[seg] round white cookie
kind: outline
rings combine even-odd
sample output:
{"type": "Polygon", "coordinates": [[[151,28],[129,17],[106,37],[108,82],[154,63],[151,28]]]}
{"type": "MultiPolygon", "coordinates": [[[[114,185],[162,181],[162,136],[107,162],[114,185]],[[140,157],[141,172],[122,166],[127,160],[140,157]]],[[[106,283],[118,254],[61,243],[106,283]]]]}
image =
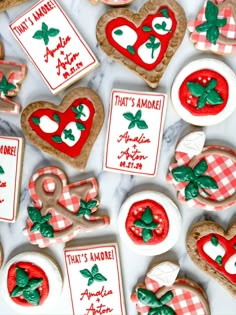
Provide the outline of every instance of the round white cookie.
{"type": "Polygon", "coordinates": [[[121,207],[118,218],[118,223],[119,233],[121,237],[127,246],[132,250],[138,254],[146,256],[152,256],[159,255],[166,252],[173,247],[178,240],[181,229],[181,216],[179,210],[175,204],[168,197],[161,193],[153,191],[145,191],[134,194],[124,201],[121,207]],[[129,236],[126,230],[126,220],[130,209],[133,204],[139,201],[145,200],[149,199],[154,201],[161,205],[164,208],[169,221],[169,230],[167,236],[163,241],[158,244],[154,245],[150,245],[146,244],[144,245],[136,244],[129,236]]]}
{"type": "Polygon", "coordinates": [[[203,58],[189,63],[182,69],[175,79],[172,86],[171,93],[171,97],[172,103],[175,109],[181,118],[187,122],[194,125],[199,126],[208,126],[218,124],[226,119],[232,114],[235,109],[236,89],[236,76],[229,66],[222,62],[215,59],[207,58],[203,58]],[[229,90],[229,95],[227,104],[223,110],[219,113],[215,115],[211,115],[199,116],[194,115],[183,106],[179,97],[179,90],[184,80],[191,74],[195,72],[204,69],[211,70],[217,72],[223,76],[226,80],[228,84],[229,90]]]}
{"type": "Polygon", "coordinates": [[[24,314],[41,314],[48,313],[49,308],[53,307],[61,293],[63,283],[60,269],[54,261],[49,257],[43,254],[35,252],[24,252],[14,257],[9,261],[6,264],[2,270],[1,275],[0,291],[1,295],[9,305],[13,308],[18,312],[24,314]],[[45,273],[48,279],[49,287],[49,292],[48,296],[42,305],[36,306],[28,306],[26,307],[18,304],[13,301],[10,296],[7,285],[8,273],[9,270],[12,265],[19,262],[26,262],[31,263],[37,266],[42,269],[45,273]]]}

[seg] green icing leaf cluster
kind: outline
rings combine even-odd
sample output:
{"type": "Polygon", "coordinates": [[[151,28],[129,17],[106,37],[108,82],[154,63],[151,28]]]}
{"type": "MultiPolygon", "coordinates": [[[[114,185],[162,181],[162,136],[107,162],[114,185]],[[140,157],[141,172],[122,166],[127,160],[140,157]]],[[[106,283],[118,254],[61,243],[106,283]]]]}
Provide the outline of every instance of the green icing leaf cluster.
{"type": "Polygon", "coordinates": [[[227,23],[227,18],[218,19],[219,10],[217,6],[212,1],[208,1],[206,7],[205,16],[206,20],[207,21],[202,24],[196,27],[196,31],[200,33],[202,32],[206,32],[206,36],[207,40],[215,45],[216,45],[218,39],[220,35],[220,33],[219,28],[224,27],[227,23]]]}
{"type": "MultiPolygon", "coordinates": [[[[160,42],[155,43],[156,39],[156,37],[152,35],[150,35],[149,40],[150,41],[146,43],[146,47],[149,49],[151,49],[151,58],[154,59],[154,54],[155,50],[157,50],[160,46],[160,42]]],[[[164,21],[163,23],[165,23],[164,21]]]]}
{"type": "Polygon", "coordinates": [[[107,280],[100,272],[99,274],[99,269],[97,265],[98,264],[96,264],[92,267],[91,272],[87,269],[80,270],[81,275],[85,278],[88,278],[88,282],[87,285],[90,286],[95,282],[100,282],[107,281],[107,280]]]}
{"type": "Polygon", "coordinates": [[[209,194],[203,189],[218,189],[218,186],[215,180],[209,176],[206,175],[202,176],[202,174],[203,174],[207,171],[208,167],[207,163],[205,159],[203,159],[192,169],[191,167],[187,166],[181,166],[176,168],[172,170],[172,174],[174,178],[177,182],[189,182],[185,189],[185,197],[186,201],[190,200],[199,196],[199,189],[203,190],[209,197],[209,194]]]}
{"type": "Polygon", "coordinates": [[[38,290],[37,290],[43,282],[43,278],[35,278],[29,279],[29,275],[28,274],[24,269],[17,267],[16,268],[16,279],[17,287],[16,285],[10,295],[12,297],[18,297],[23,296],[26,301],[31,304],[35,306],[38,306],[40,301],[40,294],[38,290]]]}
{"type": "Polygon", "coordinates": [[[198,97],[197,108],[198,109],[200,109],[204,107],[207,103],[211,105],[217,105],[225,103],[223,99],[220,95],[215,88],[217,85],[217,80],[213,79],[211,79],[207,86],[204,86],[198,83],[192,82],[187,82],[187,87],[190,92],[194,97],[198,97]]]}
{"type": "Polygon", "coordinates": [[[6,174],[5,173],[5,172],[2,166],[0,166],[0,175],[6,174]]]}
{"type": "Polygon", "coordinates": [[[157,228],[159,224],[154,222],[153,221],[153,214],[150,208],[148,207],[147,206],[143,214],[142,215],[141,220],[137,220],[134,222],[134,226],[135,226],[142,229],[142,237],[144,242],[146,243],[153,238],[153,233],[152,231],[157,228]]]}
{"type": "Polygon", "coordinates": [[[137,291],[138,300],[144,305],[150,307],[150,311],[149,309],[148,315],[176,315],[175,311],[169,306],[165,305],[166,304],[170,302],[173,298],[174,296],[172,292],[170,291],[166,292],[159,300],[153,292],[142,288],[139,288],[137,291]]]}
{"type": "Polygon", "coordinates": [[[85,202],[85,201],[81,199],[80,202],[80,206],[79,210],[76,215],[76,216],[80,217],[84,217],[86,215],[90,217],[92,214],[92,209],[94,209],[98,204],[98,200],[94,199],[95,200],[91,200],[87,202],[85,202]]]}
{"type": "Polygon", "coordinates": [[[52,218],[52,215],[50,213],[44,216],[42,216],[40,211],[37,208],[33,207],[28,207],[28,213],[29,217],[34,224],[33,225],[30,230],[30,231],[34,233],[34,232],[38,231],[46,238],[53,238],[54,236],[54,231],[53,227],[47,222],[52,218]]]}
{"type": "Polygon", "coordinates": [[[2,80],[0,82],[0,92],[1,92],[5,95],[7,95],[9,91],[12,91],[16,89],[16,85],[9,83],[7,79],[3,74],[2,76],[2,80]]]}
{"type": "Polygon", "coordinates": [[[123,117],[129,121],[130,121],[130,123],[128,127],[128,129],[131,129],[137,126],[138,129],[148,129],[148,126],[144,120],[141,120],[142,115],[142,111],[140,110],[139,109],[135,115],[134,115],[131,113],[130,112],[126,113],[123,114],[123,117]]]}
{"type": "Polygon", "coordinates": [[[52,28],[49,29],[48,25],[44,22],[42,24],[41,30],[36,31],[34,35],[33,34],[33,38],[39,40],[43,40],[45,45],[47,46],[49,42],[50,38],[50,37],[54,37],[58,35],[61,32],[58,29],[52,28]]]}

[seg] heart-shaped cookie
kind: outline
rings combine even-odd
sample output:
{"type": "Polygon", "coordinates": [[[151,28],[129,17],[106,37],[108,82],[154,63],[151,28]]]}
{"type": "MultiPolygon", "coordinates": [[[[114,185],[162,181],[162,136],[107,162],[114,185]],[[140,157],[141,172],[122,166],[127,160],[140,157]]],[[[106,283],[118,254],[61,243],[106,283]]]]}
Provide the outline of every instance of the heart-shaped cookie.
{"type": "Polygon", "coordinates": [[[134,71],[145,80],[150,87],[155,88],[158,84],[169,62],[181,43],[186,29],[186,19],[184,11],[180,5],[174,0],[163,1],[161,0],[150,0],[142,7],[139,13],[135,13],[125,8],[120,8],[109,11],[100,18],[97,24],[97,38],[98,42],[107,55],[134,71]]]}
{"type": "Polygon", "coordinates": [[[189,230],[186,242],[188,252],[193,262],[201,269],[221,284],[224,288],[228,290],[231,295],[236,299],[236,221],[229,228],[226,232],[222,227],[214,222],[210,221],[203,221],[197,223],[189,230]]]}
{"type": "Polygon", "coordinates": [[[20,4],[27,1],[28,0],[1,0],[0,3],[0,12],[4,11],[12,7],[20,4]]]}
{"type": "Polygon", "coordinates": [[[48,153],[81,170],[85,168],[89,154],[103,124],[104,118],[104,110],[102,102],[99,96],[93,90],[86,88],[76,88],[68,93],[64,98],[59,106],[53,104],[48,102],[40,101],[33,103],[26,107],[21,116],[21,123],[24,133],[35,146],[48,153]]]}

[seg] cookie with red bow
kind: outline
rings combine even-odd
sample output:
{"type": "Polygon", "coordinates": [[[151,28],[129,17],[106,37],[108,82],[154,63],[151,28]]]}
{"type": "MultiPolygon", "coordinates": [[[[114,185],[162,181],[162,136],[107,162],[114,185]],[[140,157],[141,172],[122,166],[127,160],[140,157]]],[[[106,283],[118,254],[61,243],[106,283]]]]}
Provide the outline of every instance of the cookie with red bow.
{"type": "Polygon", "coordinates": [[[159,0],[151,0],[144,4],[144,5],[138,13],[135,13],[126,8],[120,8],[108,11],[99,20],[97,24],[97,39],[100,46],[108,56],[126,66],[131,70],[137,73],[141,78],[145,80],[150,87],[155,88],[158,84],[166,68],[182,41],[186,28],[186,19],[184,11],[180,5],[174,0],[169,0],[165,1],[159,0]]]}

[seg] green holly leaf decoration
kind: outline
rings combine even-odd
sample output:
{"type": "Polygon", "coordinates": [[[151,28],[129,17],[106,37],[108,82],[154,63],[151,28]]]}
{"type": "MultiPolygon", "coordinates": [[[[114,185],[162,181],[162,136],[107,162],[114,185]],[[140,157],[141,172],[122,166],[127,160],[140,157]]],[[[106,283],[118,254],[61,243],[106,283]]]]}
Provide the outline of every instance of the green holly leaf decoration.
{"type": "Polygon", "coordinates": [[[141,120],[142,116],[142,111],[140,110],[138,110],[135,115],[129,112],[123,114],[123,117],[129,121],[130,121],[130,123],[128,127],[128,129],[131,129],[137,126],[138,129],[148,129],[148,126],[144,120],[141,120]]]}
{"type": "Polygon", "coordinates": [[[99,203],[98,200],[95,199],[91,200],[87,201],[89,202],[85,202],[85,201],[81,199],[80,202],[80,207],[76,215],[76,216],[80,217],[84,217],[85,215],[90,216],[92,215],[92,210],[96,207],[97,207],[99,203]]]}
{"type": "Polygon", "coordinates": [[[18,287],[23,288],[27,285],[29,281],[29,277],[27,272],[23,269],[18,267],[16,267],[16,282],[18,287]]]}
{"type": "Polygon", "coordinates": [[[16,85],[9,83],[9,82],[5,76],[3,75],[2,74],[2,78],[0,82],[0,92],[1,92],[5,95],[7,95],[9,91],[12,91],[16,89],[16,85]]]}
{"type": "Polygon", "coordinates": [[[205,189],[218,189],[218,186],[215,180],[211,177],[207,175],[201,175],[203,174],[207,171],[208,167],[207,163],[205,159],[202,159],[193,169],[190,167],[186,166],[182,166],[174,168],[171,172],[173,176],[174,179],[178,182],[185,182],[189,184],[185,187],[185,197],[186,201],[193,199],[199,196],[199,192],[200,188],[207,196],[210,196],[209,193],[204,190],[205,189]]]}
{"type": "Polygon", "coordinates": [[[34,207],[28,207],[28,213],[30,220],[34,223],[31,228],[30,231],[30,232],[34,233],[36,232],[40,232],[42,236],[43,236],[46,238],[53,238],[54,236],[54,230],[52,226],[47,222],[50,221],[52,217],[52,215],[53,214],[49,213],[44,216],[42,216],[40,210],[34,207]]]}
{"type": "Polygon", "coordinates": [[[204,108],[207,104],[215,106],[218,105],[225,103],[223,99],[219,93],[215,88],[217,84],[218,83],[216,79],[211,79],[211,81],[206,85],[208,86],[204,86],[198,83],[192,82],[187,82],[187,87],[189,91],[194,97],[198,97],[197,108],[198,109],[204,108]]]}
{"type": "Polygon", "coordinates": [[[206,7],[205,16],[206,20],[207,21],[202,24],[196,27],[196,31],[200,33],[205,32],[206,32],[206,36],[207,40],[215,45],[216,45],[218,39],[220,35],[220,31],[219,28],[224,27],[227,23],[227,18],[218,19],[219,10],[217,6],[212,1],[208,1],[206,7]]]}
{"type": "Polygon", "coordinates": [[[1,175],[5,174],[4,170],[2,166],[0,166],[0,175],[1,175]]]}
{"type": "Polygon", "coordinates": [[[107,278],[105,277],[100,273],[99,274],[99,269],[97,265],[98,264],[93,265],[91,272],[87,269],[80,270],[81,275],[85,278],[88,278],[88,282],[87,285],[90,286],[95,282],[100,282],[107,281],[107,278]]]}
{"type": "Polygon", "coordinates": [[[43,39],[45,45],[47,46],[49,42],[50,38],[50,37],[54,37],[58,35],[61,32],[58,29],[52,28],[49,29],[48,25],[44,22],[42,24],[41,30],[36,31],[33,36],[33,38],[37,40],[41,40],[43,39]]]}

